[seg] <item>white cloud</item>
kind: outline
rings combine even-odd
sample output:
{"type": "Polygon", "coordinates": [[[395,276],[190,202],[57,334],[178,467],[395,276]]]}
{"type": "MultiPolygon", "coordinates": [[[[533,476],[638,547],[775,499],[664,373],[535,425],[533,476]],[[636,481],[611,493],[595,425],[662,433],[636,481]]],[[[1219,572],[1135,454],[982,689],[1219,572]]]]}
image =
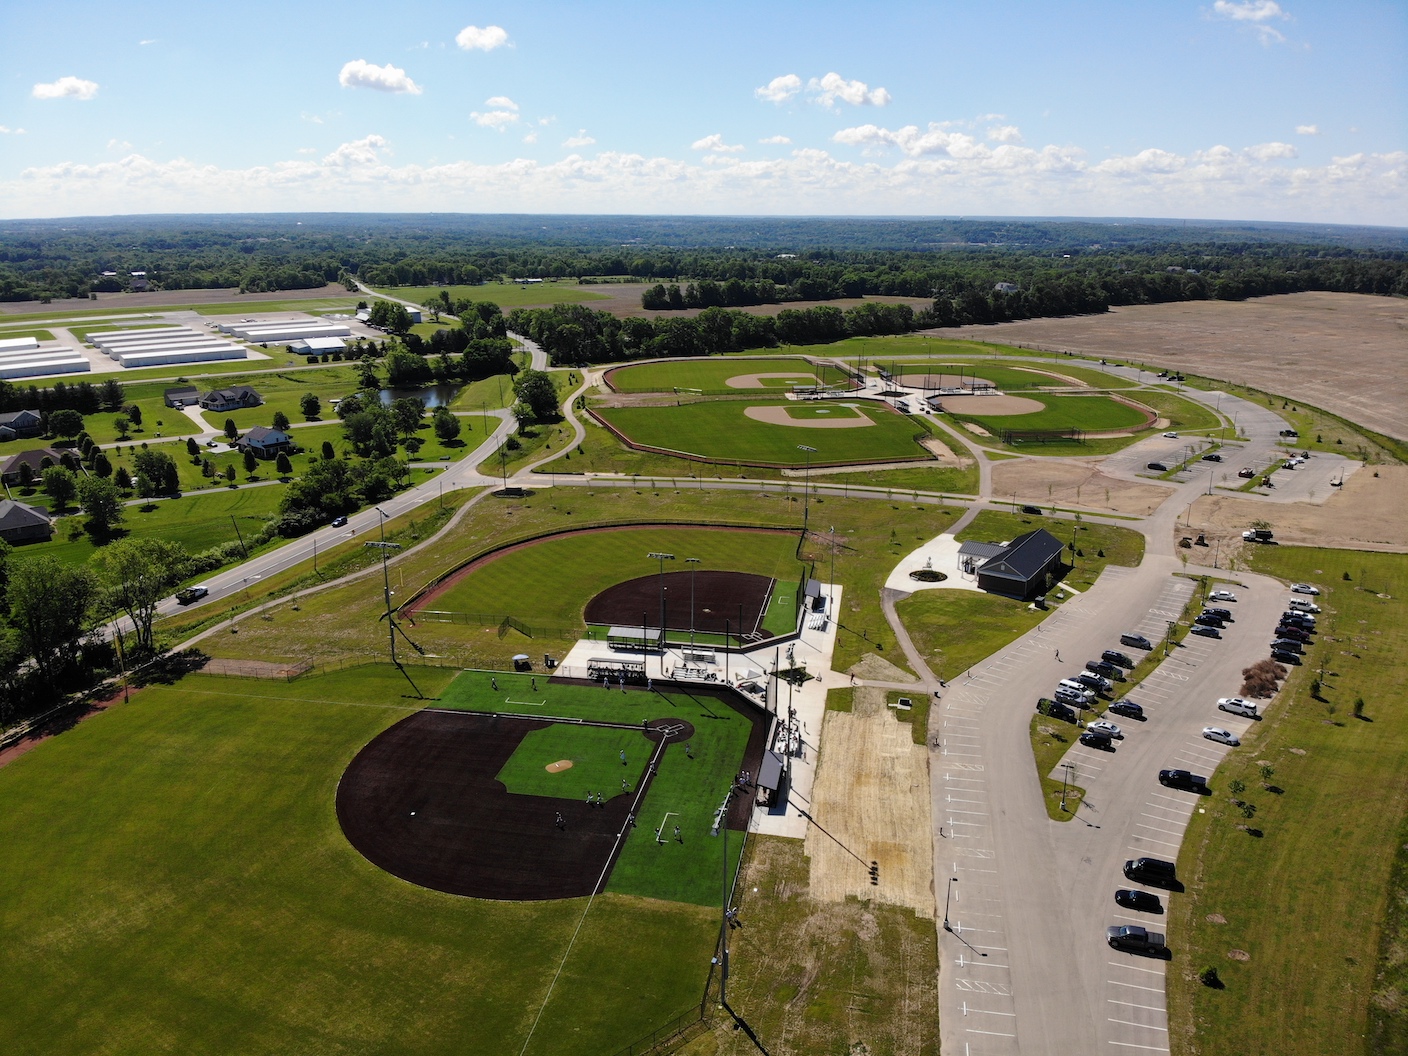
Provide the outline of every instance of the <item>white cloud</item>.
{"type": "Polygon", "coordinates": [[[580,129],[578,134],[565,140],[562,145],[567,148],[574,149],[593,145],[596,141],[593,137],[587,136],[585,129],[580,129]]]}
{"type": "Polygon", "coordinates": [[[493,110],[486,112],[472,111],[469,117],[478,125],[495,129],[501,132],[508,126],[519,121],[519,114],[509,110],[493,110]]]}
{"type": "Polygon", "coordinates": [[[108,141],[107,145],[107,149],[112,150],[129,150],[133,147],[130,142],[113,138],[108,141]]]}
{"type": "Polygon", "coordinates": [[[556,119],[555,115],[540,118],[537,122],[539,126],[546,126],[555,123],[556,119]]]}
{"type": "Polygon", "coordinates": [[[758,140],[759,144],[767,144],[780,145],[791,144],[792,140],[788,137],[784,135],[775,135],[758,140]]]}
{"type": "Polygon", "coordinates": [[[867,84],[858,80],[846,80],[833,71],[820,78],[812,78],[808,83],[808,90],[817,94],[817,101],[825,106],[832,106],[837,99],[856,106],[866,105],[885,106],[892,98],[886,89],[879,87],[872,90],[867,84]]]}
{"type": "Polygon", "coordinates": [[[922,132],[917,126],[909,125],[892,131],[872,124],[843,129],[833,135],[833,141],[847,145],[860,147],[869,154],[892,147],[911,157],[942,155],[957,158],[988,156],[994,153],[994,149],[981,144],[972,136],[962,132],[951,132],[945,127],[947,123],[930,123],[927,130],[922,132]]]}
{"type": "Polygon", "coordinates": [[[138,42],[140,46],[147,46],[158,42],[156,38],[150,38],[148,39],[143,39],[138,42]]]}
{"type": "Polygon", "coordinates": [[[508,35],[504,29],[495,25],[480,27],[469,25],[460,31],[455,38],[457,45],[464,50],[474,50],[491,51],[507,43],[508,35]]]}
{"type": "Polygon", "coordinates": [[[529,144],[535,144],[538,140],[538,133],[536,130],[532,130],[524,135],[523,142],[529,144]]]}
{"type": "Polygon", "coordinates": [[[757,88],[754,93],[756,97],[771,102],[779,104],[792,98],[802,89],[802,83],[801,78],[794,74],[788,74],[773,78],[767,85],[757,88]]]}
{"type": "Polygon", "coordinates": [[[1215,0],[1213,11],[1216,16],[1232,21],[1248,24],[1257,34],[1263,45],[1285,42],[1286,36],[1269,24],[1272,19],[1288,20],[1291,16],[1274,0],[1215,0]]]}
{"type": "Polygon", "coordinates": [[[1245,148],[1245,153],[1259,161],[1267,161],[1275,159],[1288,159],[1297,157],[1298,153],[1295,147],[1287,143],[1274,141],[1245,148]]]}
{"type": "Polygon", "coordinates": [[[691,149],[698,151],[704,151],[718,153],[739,153],[746,149],[740,144],[731,145],[724,142],[724,137],[719,133],[715,133],[697,140],[691,144],[691,149]]]}
{"type": "Polygon", "coordinates": [[[593,213],[641,212],[752,215],[1066,215],[1191,216],[1408,226],[1408,151],[1352,154],[1318,166],[1259,160],[1247,151],[1215,146],[1182,154],[1154,148],[1133,154],[1090,158],[1077,146],[982,145],[949,129],[862,127],[847,138],[870,142],[898,157],[855,159],[812,148],[796,149],[779,158],[710,153],[688,159],[604,151],[589,157],[571,153],[549,164],[521,157],[490,165],[463,159],[435,164],[395,163],[385,139],[375,134],[341,145],[320,159],[294,155],[273,163],[231,169],[186,158],[152,159],[134,153],[98,163],[63,162],[30,168],[0,183],[7,216],[26,217],[145,212],[379,211],[396,210],[593,213]]]}
{"type": "Polygon", "coordinates": [[[987,131],[987,137],[991,140],[1002,143],[1023,143],[1023,138],[1018,127],[1014,125],[992,126],[987,131]]]}
{"type": "Polygon", "coordinates": [[[1304,125],[1297,125],[1295,129],[1296,134],[1301,135],[1315,136],[1321,134],[1317,124],[1306,124],[1304,125]]]}
{"type": "Polygon", "coordinates": [[[98,83],[73,76],[63,76],[53,82],[34,84],[31,95],[36,99],[46,100],[64,98],[72,98],[82,100],[90,100],[95,96],[99,88],[98,83]]]}
{"type": "Polygon", "coordinates": [[[505,109],[517,112],[520,108],[511,98],[504,96],[494,96],[486,100],[484,105],[497,109],[505,109]]]}
{"type": "Polygon", "coordinates": [[[358,59],[346,62],[339,73],[339,82],[343,88],[368,88],[380,91],[402,94],[422,94],[422,89],[407,75],[405,70],[390,64],[380,66],[358,59]]]}
{"type": "Polygon", "coordinates": [[[297,149],[297,153],[308,155],[314,154],[317,152],[317,148],[313,147],[303,147],[297,149]]]}

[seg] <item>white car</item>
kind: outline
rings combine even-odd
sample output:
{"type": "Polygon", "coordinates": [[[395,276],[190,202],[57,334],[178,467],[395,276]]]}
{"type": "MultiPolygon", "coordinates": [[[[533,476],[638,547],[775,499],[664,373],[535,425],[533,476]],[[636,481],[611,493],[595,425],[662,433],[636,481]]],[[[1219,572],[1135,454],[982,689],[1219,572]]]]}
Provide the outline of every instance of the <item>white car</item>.
{"type": "Polygon", "coordinates": [[[1308,615],[1312,615],[1321,612],[1320,607],[1313,602],[1306,599],[1298,598],[1291,598],[1287,606],[1292,610],[1308,615]]]}
{"type": "Polygon", "coordinates": [[[1105,734],[1111,738],[1122,739],[1123,735],[1121,727],[1117,724],[1107,720],[1102,719],[1088,724],[1087,730],[1094,732],[1105,734]]]}
{"type": "Polygon", "coordinates": [[[1297,583],[1292,585],[1290,589],[1294,593],[1313,595],[1318,595],[1321,593],[1319,589],[1312,585],[1304,583],[1297,583]]]}
{"type": "Polygon", "coordinates": [[[1255,719],[1258,715],[1257,704],[1240,697],[1220,698],[1216,704],[1219,710],[1255,719]]]}
{"type": "Polygon", "coordinates": [[[1238,600],[1235,594],[1227,590],[1220,589],[1212,592],[1208,595],[1208,600],[1228,602],[1235,602],[1238,600]]]}
{"type": "Polygon", "coordinates": [[[1202,734],[1204,738],[1234,747],[1240,745],[1240,740],[1228,730],[1219,727],[1209,726],[1203,729],[1202,734]]]}
{"type": "Polygon", "coordinates": [[[1169,431],[1162,434],[1166,438],[1179,438],[1179,433],[1175,431],[1169,431]]]}

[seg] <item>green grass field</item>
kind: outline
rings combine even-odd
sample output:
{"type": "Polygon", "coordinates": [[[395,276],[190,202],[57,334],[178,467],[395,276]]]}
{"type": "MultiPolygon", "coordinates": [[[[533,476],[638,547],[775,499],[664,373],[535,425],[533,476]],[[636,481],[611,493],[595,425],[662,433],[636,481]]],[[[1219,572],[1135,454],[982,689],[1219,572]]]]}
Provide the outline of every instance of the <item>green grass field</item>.
{"type": "MultiPolygon", "coordinates": [[[[1152,389],[1142,389],[1134,396],[1142,403],[1159,412],[1161,416],[1169,419],[1169,428],[1178,431],[1210,433],[1222,427],[1222,422],[1212,410],[1174,393],[1152,389]]],[[[1228,437],[1232,435],[1229,428],[1228,437]]]]}
{"type": "Polygon", "coordinates": [[[1037,365],[1013,364],[989,360],[957,361],[931,361],[879,360],[876,364],[897,376],[912,379],[920,379],[921,384],[928,384],[927,379],[932,376],[936,388],[940,375],[972,377],[990,381],[1004,391],[1019,392],[1037,388],[1069,387],[1072,382],[1047,372],[1037,365]]]}
{"type": "Polygon", "coordinates": [[[1121,402],[1099,395],[1084,396],[1043,394],[1029,397],[1045,405],[1044,411],[1015,415],[992,415],[952,414],[954,420],[975,422],[995,436],[1000,436],[1006,431],[1030,431],[1076,429],[1091,432],[1098,432],[1137,428],[1147,419],[1142,412],[1121,402]]]}
{"type": "Polygon", "coordinates": [[[1402,885],[1408,794],[1408,708],[1408,556],[1285,546],[1258,548],[1249,558],[1256,571],[1320,586],[1319,639],[1269,708],[1251,750],[1234,751],[1217,771],[1205,813],[1194,814],[1183,840],[1178,873],[1190,878],[1188,894],[1173,901],[1168,930],[1182,982],[1169,988],[1170,1034],[1197,1039],[1198,1052],[1213,1056],[1257,1051],[1309,1056],[1330,1052],[1376,1054],[1408,1051],[1408,972],[1403,953],[1405,903],[1402,885]],[[1240,798],[1258,808],[1250,822],[1230,803],[1232,779],[1245,783],[1240,798]],[[1216,966],[1226,989],[1201,987],[1193,975],[1205,965],[1216,966]],[[1247,962],[1228,958],[1233,948],[1249,952],[1247,962]],[[1275,769],[1268,780],[1258,770],[1262,759],[1275,769]],[[1354,715],[1354,701],[1363,698],[1363,719],[1354,715]],[[1227,924],[1209,923],[1208,914],[1221,914],[1227,924]]]}
{"type": "MultiPolygon", "coordinates": [[[[336,785],[347,764],[370,739],[417,707],[399,673],[386,666],[293,682],[191,676],[171,686],[157,685],[0,769],[0,882],[7,894],[0,907],[0,997],[8,1052],[464,1053],[521,1051],[541,1007],[543,1015],[526,1053],[613,1053],[700,1000],[717,929],[717,909],[612,893],[597,897],[567,954],[587,902],[504,903],[449,896],[405,883],[367,863],[343,838],[333,808],[336,785]]],[[[418,671],[418,680],[432,693],[443,689],[452,671],[418,671]]]]}
{"type": "Polygon", "coordinates": [[[610,385],[619,392],[671,392],[675,388],[694,388],[710,391],[730,391],[729,379],[754,374],[787,374],[787,378],[760,379],[764,388],[784,389],[793,384],[815,384],[818,379],[827,384],[841,384],[848,375],[831,365],[816,366],[799,357],[745,358],[730,357],[723,359],[675,361],[644,363],[619,368],[611,372],[610,385]]]}
{"type": "Polygon", "coordinates": [[[479,285],[384,287],[391,296],[424,304],[437,300],[440,290],[447,289],[452,299],[496,303],[505,308],[564,303],[584,303],[609,298],[574,282],[546,282],[534,285],[492,282],[479,285]]]}
{"type": "MultiPolygon", "coordinates": [[[[510,613],[526,622],[556,628],[586,629],[581,616],[588,601],[610,585],[658,572],[658,563],[644,558],[649,551],[675,553],[678,559],[670,571],[685,571],[684,557],[700,557],[700,569],[750,572],[777,578],[780,589],[797,582],[804,568],[794,555],[798,537],[790,532],[762,533],[662,527],[580,534],[551,539],[503,555],[471,571],[434,600],[430,608],[455,612],[510,613]]],[[[671,610],[687,603],[687,599],[672,599],[671,610]]]]}
{"type": "Polygon", "coordinates": [[[809,457],[798,445],[814,448],[809,461],[816,465],[889,461],[928,456],[913,438],[922,429],[906,417],[875,401],[805,403],[761,400],[756,403],[741,401],[710,401],[667,407],[630,407],[598,408],[597,413],[637,443],[695,455],[711,461],[776,464],[792,467],[804,467],[809,457]],[[760,422],[744,414],[748,407],[776,407],[805,416],[853,414],[855,407],[875,424],[862,428],[818,429],[760,422]]]}

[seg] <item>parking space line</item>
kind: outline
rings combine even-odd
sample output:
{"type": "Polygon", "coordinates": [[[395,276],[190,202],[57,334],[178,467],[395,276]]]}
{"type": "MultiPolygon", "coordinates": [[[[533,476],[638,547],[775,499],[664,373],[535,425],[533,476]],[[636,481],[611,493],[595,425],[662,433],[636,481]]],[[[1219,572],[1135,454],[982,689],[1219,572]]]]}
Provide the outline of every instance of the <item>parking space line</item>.
{"type": "Polygon", "coordinates": [[[1160,828],[1144,823],[1136,823],[1136,827],[1140,827],[1168,834],[1181,836],[1183,833],[1179,830],[1169,830],[1160,828]]]}
{"type": "Polygon", "coordinates": [[[1110,1040],[1109,1044],[1123,1047],[1127,1047],[1155,1051],[1166,1052],[1170,1051],[1167,1046],[1159,1046],[1139,1044],[1110,1040]]]}
{"type": "Polygon", "coordinates": [[[1003,1032],[981,1030],[973,1028],[965,1028],[966,1032],[970,1033],[1008,1037],[1015,1038],[1015,1034],[1003,1032]]]}
{"type": "Polygon", "coordinates": [[[1107,1017],[1108,1022],[1148,1029],[1160,1031],[1167,1033],[1169,1028],[1150,1024],[1143,1024],[1138,1022],[1115,1019],[1111,1017],[1107,1017]]]}
{"type": "Polygon", "coordinates": [[[1137,971],[1149,974],[1164,975],[1164,971],[1160,969],[1153,969],[1117,962],[1107,962],[1108,965],[1124,968],[1124,969],[1137,971]]]}
{"type": "Polygon", "coordinates": [[[1161,987],[1151,987],[1115,980],[1106,980],[1111,985],[1119,985],[1162,994],[1166,991],[1161,987]]]}
{"type": "Polygon", "coordinates": [[[1143,1005],[1133,1002],[1120,1001],[1117,999],[1107,999],[1107,1003],[1113,1003],[1146,1010],[1150,1010],[1160,1012],[1166,1012],[1166,1009],[1160,1006],[1153,1006],[1143,1005]]]}
{"type": "MultiPolygon", "coordinates": [[[[1182,845],[1179,843],[1171,843],[1167,841],[1161,841],[1148,837],[1135,835],[1132,838],[1140,839],[1146,842],[1177,849],[1182,845]]],[[[1133,845],[1127,845],[1127,849],[1132,851],[1139,852],[1144,849],[1133,845]]]]}

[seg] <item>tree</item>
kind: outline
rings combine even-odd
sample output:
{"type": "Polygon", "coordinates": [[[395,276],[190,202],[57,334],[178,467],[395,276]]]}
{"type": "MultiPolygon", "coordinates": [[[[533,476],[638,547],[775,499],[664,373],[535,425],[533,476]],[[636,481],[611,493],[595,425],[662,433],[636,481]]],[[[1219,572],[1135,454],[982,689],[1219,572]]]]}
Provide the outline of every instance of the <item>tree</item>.
{"type": "Polygon", "coordinates": [[[513,383],[515,392],[519,400],[527,404],[534,419],[541,422],[555,420],[559,415],[558,394],[550,376],[545,372],[532,369],[527,369],[520,372],[515,378],[513,383]]]}
{"type": "Polygon", "coordinates": [[[174,459],[163,451],[144,449],[134,454],[134,463],[139,483],[139,494],[143,494],[140,487],[140,482],[143,477],[149,482],[151,490],[145,494],[172,493],[179,491],[179,471],[174,459]]]}
{"type": "Polygon", "coordinates": [[[86,631],[99,594],[99,585],[87,565],[69,566],[48,555],[40,555],[15,564],[9,570],[8,596],[12,622],[18,631],[24,649],[33,659],[42,680],[52,685],[78,654],[78,641],[86,631]]]}
{"type": "Polygon", "coordinates": [[[72,471],[62,467],[52,467],[43,471],[43,489],[53,500],[57,509],[65,509],[77,494],[77,479],[72,471]]]}
{"type": "Polygon", "coordinates": [[[290,459],[286,453],[280,452],[277,457],[276,462],[276,471],[282,477],[288,477],[292,472],[292,467],[290,459]]]}
{"type": "Polygon", "coordinates": [[[300,410],[306,420],[313,420],[319,417],[321,409],[321,403],[319,397],[315,394],[310,392],[303,395],[300,400],[300,410]]]}
{"type": "Polygon", "coordinates": [[[517,400],[510,408],[510,412],[516,420],[518,433],[523,434],[526,430],[536,419],[531,407],[525,400],[517,400]]]}
{"type": "Polygon", "coordinates": [[[239,434],[238,428],[232,418],[227,418],[224,424],[223,431],[228,440],[233,441],[237,439],[239,434]]]}
{"type": "Polygon", "coordinates": [[[440,441],[447,443],[453,441],[459,437],[462,427],[458,418],[447,407],[441,406],[434,411],[432,423],[435,434],[440,441]]]}
{"type": "Polygon", "coordinates": [[[99,451],[93,459],[92,470],[94,474],[101,478],[109,478],[113,473],[113,468],[110,460],[105,453],[99,451]]]}
{"type": "Polygon", "coordinates": [[[401,348],[395,348],[386,355],[385,359],[388,375],[388,384],[393,387],[409,387],[423,384],[433,379],[433,369],[424,357],[401,348]]]}
{"type": "Polygon", "coordinates": [[[397,398],[391,406],[391,413],[398,429],[403,435],[412,435],[419,425],[425,413],[424,403],[418,398],[397,398]]]}
{"type": "Polygon", "coordinates": [[[200,448],[194,438],[188,438],[186,442],[186,448],[188,456],[198,463],[200,459],[200,448]]]}
{"type": "Polygon", "coordinates": [[[54,436],[61,438],[73,438],[83,431],[83,415],[75,410],[63,409],[52,412],[49,416],[48,422],[50,431],[54,436]]]}
{"type": "Polygon", "coordinates": [[[290,423],[288,417],[281,411],[275,411],[272,417],[272,428],[285,432],[289,429],[290,423]]]}
{"type": "Polygon", "coordinates": [[[120,415],[114,418],[114,428],[119,439],[126,439],[129,433],[130,423],[129,419],[125,416],[120,415]]]}
{"type": "Polygon", "coordinates": [[[81,509],[88,516],[87,529],[97,535],[106,535],[125,517],[117,486],[114,482],[99,477],[85,477],[78,481],[78,498],[81,509]]]}
{"type": "Polygon", "coordinates": [[[140,405],[133,403],[126,408],[126,412],[131,421],[136,428],[141,429],[143,421],[143,415],[140,405]]]}
{"type": "Polygon", "coordinates": [[[324,440],[321,446],[321,457],[325,460],[330,460],[336,458],[334,446],[331,441],[324,440]]]}
{"type": "Polygon", "coordinates": [[[113,477],[113,483],[119,489],[124,491],[132,489],[133,483],[130,472],[125,465],[119,465],[113,477]]]}
{"type": "Polygon", "coordinates": [[[258,460],[253,451],[246,449],[243,454],[243,467],[247,475],[253,475],[258,465],[258,460]]]}
{"type": "Polygon", "coordinates": [[[233,463],[229,463],[225,466],[224,475],[225,479],[230,482],[234,482],[236,478],[236,471],[233,463]]]}
{"type": "Polygon", "coordinates": [[[34,471],[32,466],[27,462],[20,462],[17,472],[18,481],[21,487],[28,489],[33,485],[34,479],[34,471]]]}
{"type": "Polygon", "coordinates": [[[153,625],[157,606],[184,576],[189,560],[186,550],[178,543],[152,538],[121,539],[102,549],[94,559],[109,607],[125,612],[132,622],[138,650],[153,651],[153,625]]]}

